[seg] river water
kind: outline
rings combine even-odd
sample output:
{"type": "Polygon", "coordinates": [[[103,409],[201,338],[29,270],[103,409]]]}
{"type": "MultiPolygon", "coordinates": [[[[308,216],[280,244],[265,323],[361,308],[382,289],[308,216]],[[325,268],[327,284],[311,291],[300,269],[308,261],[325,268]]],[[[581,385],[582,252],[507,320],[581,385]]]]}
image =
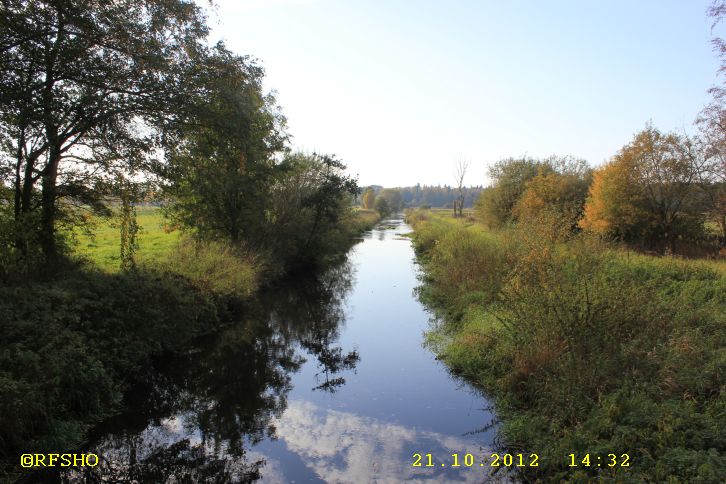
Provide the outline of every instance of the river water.
{"type": "Polygon", "coordinates": [[[83,479],[132,482],[249,482],[290,483],[331,482],[352,483],[417,481],[438,482],[470,482],[501,481],[484,462],[493,443],[492,417],[486,397],[450,373],[421,342],[431,316],[414,296],[418,273],[410,240],[399,235],[411,230],[402,220],[393,218],[362,236],[362,240],[350,250],[346,262],[311,280],[300,281],[271,295],[247,311],[244,319],[204,341],[191,353],[160,364],[124,397],[126,411],[94,428],[85,450],[101,456],[99,466],[63,475],[64,480],[79,481],[83,479]],[[467,452],[476,458],[473,465],[463,465],[467,452]],[[421,467],[414,467],[415,453],[422,454],[421,467]],[[456,453],[461,467],[451,467],[456,453]]]}

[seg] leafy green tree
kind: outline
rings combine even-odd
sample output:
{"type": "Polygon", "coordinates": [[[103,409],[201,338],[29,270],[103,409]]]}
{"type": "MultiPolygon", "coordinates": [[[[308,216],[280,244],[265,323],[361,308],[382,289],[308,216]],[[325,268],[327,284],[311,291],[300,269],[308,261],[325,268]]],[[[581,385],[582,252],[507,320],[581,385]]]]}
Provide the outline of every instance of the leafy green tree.
{"type": "Polygon", "coordinates": [[[165,192],[173,199],[167,211],[175,221],[194,230],[202,237],[225,238],[236,243],[259,232],[265,221],[266,194],[276,172],[275,154],[283,150],[286,137],[284,130],[285,120],[279,112],[272,95],[265,95],[262,90],[263,69],[244,57],[236,56],[220,44],[216,46],[205,61],[205,71],[200,74],[205,94],[193,100],[194,122],[181,127],[176,144],[168,147],[166,164],[161,166],[159,172],[165,181],[165,192]]]}
{"type": "Polygon", "coordinates": [[[375,204],[375,210],[383,217],[388,216],[391,212],[391,208],[386,198],[382,197],[377,197],[375,204]]]}
{"type": "Polygon", "coordinates": [[[46,261],[57,258],[56,227],[59,216],[59,201],[63,198],[98,206],[102,204],[102,190],[114,177],[112,171],[140,168],[157,140],[158,128],[183,114],[182,106],[195,83],[190,81],[190,68],[200,56],[207,29],[202,11],[193,2],[170,0],[95,2],[84,0],[52,1],[7,0],[0,3],[0,69],[3,73],[0,83],[0,133],[2,137],[2,164],[10,169],[10,180],[14,190],[14,216],[19,223],[39,211],[38,236],[46,261]]]}
{"type": "Polygon", "coordinates": [[[312,264],[322,261],[327,255],[338,251],[349,243],[348,220],[352,215],[352,201],[359,191],[356,180],[344,174],[345,165],[334,157],[326,155],[298,153],[288,153],[277,167],[277,175],[268,192],[265,223],[257,238],[252,241],[256,246],[273,254],[283,268],[312,264]]]}

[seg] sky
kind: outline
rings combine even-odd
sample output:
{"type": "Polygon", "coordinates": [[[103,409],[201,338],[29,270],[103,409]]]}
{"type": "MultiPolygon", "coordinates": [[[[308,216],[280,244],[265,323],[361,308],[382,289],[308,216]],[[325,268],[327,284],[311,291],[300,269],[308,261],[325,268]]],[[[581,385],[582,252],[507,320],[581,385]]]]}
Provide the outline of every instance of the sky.
{"type": "Polygon", "coordinates": [[[274,90],[287,120],[292,149],[337,155],[362,185],[396,186],[454,184],[453,166],[457,159],[470,160],[465,185],[487,185],[487,167],[505,157],[567,155],[586,159],[592,166],[602,165],[650,121],[660,130],[693,132],[693,120],[708,100],[707,90],[717,82],[718,61],[709,40],[722,29],[713,30],[705,12],[711,0],[557,0],[539,1],[511,0],[217,0],[217,8],[209,14],[213,42],[222,39],[235,53],[253,56],[266,70],[266,90],[274,90]]]}

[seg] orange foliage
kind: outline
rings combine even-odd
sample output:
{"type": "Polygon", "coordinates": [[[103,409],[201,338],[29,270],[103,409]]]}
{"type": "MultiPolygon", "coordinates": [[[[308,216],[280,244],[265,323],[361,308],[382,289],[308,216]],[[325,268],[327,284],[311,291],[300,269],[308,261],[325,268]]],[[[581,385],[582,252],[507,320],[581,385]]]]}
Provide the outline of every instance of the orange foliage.
{"type": "Polygon", "coordinates": [[[632,159],[621,152],[607,164],[593,174],[593,181],[590,187],[587,201],[584,210],[584,215],[579,224],[581,228],[603,235],[610,234],[622,236],[633,231],[647,216],[642,209],[643,203],[641,192],[636,179],[636,168],[632,159]]]}
{"type": "Polygon", "coordinates": [[[579,213],[583,204],[587,188],[587,182],[583,177],[552,172],[541,172],[527,183],[525,190],[513,211],[517,218],[528,218],[538,216],[544,209],[553,210],[563,215],[579,217],[579,213]]]}

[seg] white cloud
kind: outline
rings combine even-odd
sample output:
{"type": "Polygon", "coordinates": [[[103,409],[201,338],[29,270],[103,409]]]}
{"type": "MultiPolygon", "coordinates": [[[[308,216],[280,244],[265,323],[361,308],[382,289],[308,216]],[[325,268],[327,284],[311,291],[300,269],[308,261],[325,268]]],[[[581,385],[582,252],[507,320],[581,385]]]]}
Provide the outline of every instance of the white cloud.
{"type": "Polygon", "coordinates": [[[497,477],[488,475],[488,466],[481,467],[478,462],[472,467],[461,466],[455,473],[450,466],[452,453],[471,453],[478,457],[487,455],[486,451],[470,441],[429,431],[423,431],[350,413],[323,409],[310,402],[292,401],[277,424],[278,435],[292,452],[296,453],[319,477],[327,482],[344,483],[371,482],[381,483],[412,482],[483,482],[511,482],[507,476],[497,477]],[[412,468],[412,452],[431,453],[436,464],[434,468],[412,468]],[[437,467],[444,462],[448,463],[446,467],[437,467]]]}

